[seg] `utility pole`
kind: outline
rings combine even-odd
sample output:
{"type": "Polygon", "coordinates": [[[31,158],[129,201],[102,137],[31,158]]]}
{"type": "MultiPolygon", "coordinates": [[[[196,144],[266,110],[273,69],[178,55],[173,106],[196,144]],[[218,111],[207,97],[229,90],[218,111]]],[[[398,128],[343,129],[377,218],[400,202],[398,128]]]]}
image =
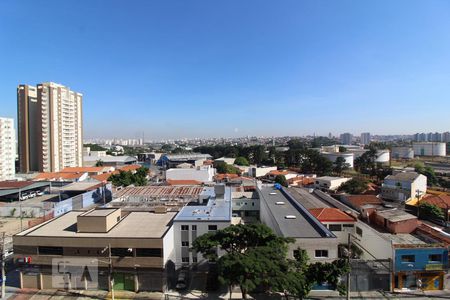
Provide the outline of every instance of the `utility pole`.
{"type": "Polygon", "coordinates": [[[22,199],[21,194],[21,190],[19,186],[19,191],[18,195],[19,199],[19,205],[20,221],[20,230],[22,233],[23,229],[23,215],[22,210],[21,197],[22,199]]]}
{"type": "Polygon", "coordinates": [[[103,189],[102,193],[103,199],[103,206],[107,205],[106,204],[106,197],[105,193],[106,189],[106,183],[103,183],[103,189]]]}
{"type": "MultiPolygon", "coordinates": [[[[347,260],[348,266],[350,266],[351,248],[351,233],[348,233],[348,247],[347,260]]],[[[350,270],[347,274],[347,288],[346,299],[349,300],[350,298],[350,285],[351,277],[350,270]]]]}
{"type": "Polygon", "coordinates": [[[114,289],[114,282],[112,262],[111,244],[108,244],[108,248],[109,264],[109,274],[110,278],[111,292],[112,300],[115,300],[114,289]]]}
{"type": "Polygon", "coordinates": [[[2,260],[1,264],[2,270],[1,276],[2,276],[1,298],[1,299],[5,299],[5,294],[6,280],[5,263],[6,251],[5,232],[2,232],[2,254],[1,256],[2,260]]]}

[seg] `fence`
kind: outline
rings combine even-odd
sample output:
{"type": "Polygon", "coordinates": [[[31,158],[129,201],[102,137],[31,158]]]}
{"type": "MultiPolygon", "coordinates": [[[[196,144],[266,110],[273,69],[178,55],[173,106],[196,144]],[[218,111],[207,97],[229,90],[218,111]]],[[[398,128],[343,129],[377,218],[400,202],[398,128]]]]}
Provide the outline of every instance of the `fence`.
{"type": "Polygon", "coordinates": [[[30,220],[28,222],[28,228],[30,228],[37,225],[49,220],[53,218],[54,217],[54,213],[52,212],[48,214],[43,216],[36,219],[30,220]]]}

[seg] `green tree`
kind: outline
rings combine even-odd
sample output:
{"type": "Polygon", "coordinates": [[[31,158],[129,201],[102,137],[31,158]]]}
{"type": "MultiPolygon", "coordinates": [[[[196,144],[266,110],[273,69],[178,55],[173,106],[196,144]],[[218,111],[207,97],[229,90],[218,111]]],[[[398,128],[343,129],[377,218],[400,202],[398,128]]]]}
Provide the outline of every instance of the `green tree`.
{"type": "Polygon", "coordinates": [[[344,153],[342,152],[347,152],[347,148],[343,146],[339,146],[339,152],[344,153]]]}
{"type": "Polygon", "coordinates": [[[431,204],[427,202],[421,201],[418,208],[419,210],[419,216],[424,219],[434,219],[443,220],[445,219],[445,215],[441,208],[440,209],[437,205],[431,204]]]}
{"type": "Polygon", "coordinates": [[[244,157],[240,156],[235,159],[234,164],[242,166],[249,166],[249,164],[248,160],[244,157]]]}
{"type": "Polygon", "coordinates": [[[287,181],[285,176],[283,175],[277,175],[275,178],[275,183],[279,183],[281,185],[285,187],[288,187],[288,181],[287,181]]]}
{"type": "Polygon", "coordinates": [[[102,167],[104,163],[103,162],[100,158],[99,161],[98,159],[95,165],[97,167],[102,167]]]}
{"type": "Polygon", "coordinates": [[[230,287],[234,285],[239,285],[242,294],[242,298],[246,299],[248,293],[252,291],[259,286],[269,286],[275,276],[282,274],[286,267],[285,260],[287,252],[287,245],[293,240],[286,238],[280,237],[273,233],[272,230],[263,224],[239,224],[230,226],[212,233],[208,233],[201,236],[194,240],[193,245],[194,250],[203,254],[203,256],[213,262],[217,262],[219,275],[219,280],[230,287]],[[217,254],[217,248],[226,252],[220,258],[217,254]]]}
{"type": "Polygon", "coordinates": [[[434,186],[438,184],[439,182],[438,177],[437,177],[433,168],[429,166],[427,166],[422,163],[418,163],[414,166],[416,172],[423,175],[427,177],[427,184],[430,186],[434,186]]]}
{"type": "Polygon", "coordinates": [[[341,191],[345,192],[349,194],[360,194],[366,191],[368,186],[368,182],[366,180],[359,178],[352,178],[352,179],[344,183],[340,186],[338,190],[341,191]]]}
{"type": "Polygon", "coordinates": [[[130,171],[122,171],[120,170],[118,174],[114,174],[109,177],[107,181],[111,181],[114,186],[125,186],[125,187],[130,185],[141,186],[147,185],[148,181],[147,182],[148,168],[144,167],[140,167],[142,168],[137,169],[135,173],[134,174],[130,171]]]}
{"type": "Polygon", "coordinates": [[[299,156],[300,158],[300,167],[303,173],[315,173],[321,176],[328,175],[332,172],[333,168],[333,163],[323,156],[317,151],[312,149],[308,149],[301,152],[299,156]]]}
{"type": "Polygon", "coordinates": [[[343,171],[350,168],[350,164],[346,162],[345,158],[338,156],[333,164],[334,166],[333,170],[336,174],[341,175],[343,171]]]}
{"type": "Polygon", "coordinates": [[[224,162],[218,162],[214,164],[216,169],[217,173],[222,174],[239,174],[241,173],[240,169],[234,166],[228,164],[224,162]]]}
{"type": "Polygon", "coordinates": [[[85,144],[82,146],[87,147],[89,147],[91,151],[106,151],[107,149],[97,144],[85,144]]]}

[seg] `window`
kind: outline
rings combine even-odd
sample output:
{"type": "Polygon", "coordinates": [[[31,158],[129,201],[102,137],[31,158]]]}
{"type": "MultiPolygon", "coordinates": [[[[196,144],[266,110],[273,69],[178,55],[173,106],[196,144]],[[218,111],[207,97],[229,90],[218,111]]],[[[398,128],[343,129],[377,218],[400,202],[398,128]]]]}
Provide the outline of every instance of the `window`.
{"type": "Polygon", "coordinates": [[[330,224],[329,226],[329,230],[332,231],[342,231],[342,227],[341,224],[330,224]]]}
{"type": "Polygon", "coordinates": [[[117,218],[117,222],[119,222],[121,217],[119,215],[117,218]]]}
{"type": "Polygon", "coordinates": [[[63,255],[63,248],[61,247],[50,247],[40,246],[39,245],[38,250],[39,255],[63,255]]]}
{"type": "Polygon", "coordinates": [[[328,257],[328,250],[315,250],[315,257],[317,258],[321,258],[328,257]]]}
{"type": "Polygon", "coordinates": [[[197,225],[192,225],[191,227],[193,231],[196,231],[197,229],[197,225]]]}
{"type": "Polygon", "coordinates": [[[208,229],[209,231],[213,231],[217,230],[217,225],[208,225],[208,229]]]}
{"type": "Polygon", "coordinates": [[[189,226],[187,225],[181,225],[181,230],[184,231],[188,231],[189,230],[189,226]]]}
{"type": "Polygon", "coordinates": [[[113,256],[124,257],[129,256],[133,256],[133,251],[129,251],[129,248],[111,248],[111,255],[113,256]]]}
{"type": "Polygon", "coordinates": [[[357,227],[356,228],[356,233],[360,236],[362,236],[362,232],[363,233],[361,228],[357,227]]]}
{"type": "Polygon", "coordinates": [[[182,262],[185,263],[189,263],[189,257],[182,257],[182,262]]]}
{"type": "Polygon", "coordinates": [[[185,247],[189,247],[189,242],[187,241],[182,241],[182,246],[185,247]]]}
{"type": "Polygon", "coordinates": [[[431,262],[442,262],[442,255],[440,254],[432,254],[428,256],[428,261],[431,262]]]}
{"type": "Polygon", "coordinates": [[[162,249],[158,248],[137,248],[136,251],[136,256],[139,257],[162,257],[162,249]]]}
{"type": "Polygon", "coordinates": [[[343,227],[346,228],[354,228],[354,225],[352,224],[343,224],[343,227]]]}
{"type": "Polygon", "coordinates": [[[198,261],[196,256],[193,256],[192,261],[193,263],[197,263],[197,261],[198,261]]]}
{"type": "Polygon", "coordinates": [[[415,262],[415,255],[402,255],[401,257],[401,261],[404,262],[415,262]]]}

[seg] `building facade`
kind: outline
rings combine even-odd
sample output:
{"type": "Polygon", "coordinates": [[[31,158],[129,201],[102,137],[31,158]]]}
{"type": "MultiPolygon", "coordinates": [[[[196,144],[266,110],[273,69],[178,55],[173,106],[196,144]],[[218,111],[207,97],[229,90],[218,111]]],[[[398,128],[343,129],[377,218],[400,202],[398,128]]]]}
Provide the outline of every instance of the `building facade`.
{"type": "Polygon", "coordinates": [[[421,174],[414,172],[401,172],[393,175],[389,175],[385,178],[381,188],[381,197],[385,199],[397,201],[406,201],[413,198],[417,197],[417,196],[421,197],[426,194],[427,188],[427,177],[421,174]]]}
{"type": "Polygon", "coordinates": [[[7,180],[11,180],[15,178],[15,168],[16,148],[16,144],[14,124],[14,120],[11,118],[0,118],[0,181],[7,180]]]}
{"type": "Polygon", "coordinates": [[[371,136],[369,132],[364,132],[366,133],[361,133],[361,139],[360,143],[363,145],[367,145],[370,144],[371,138],[371,136]]]}
{"type": "Polygon", "coordinates": [[[346,145],[351,145],[353,141],[353,135],[350,133],[344,133],[340,135],[340,138],[341,144],[346,145]]]}
{"type": "Polygon", "coordinates": [[[413,143],[413,145],[414,155],[419,156],[446,156],[446,144],[442,142],[416,142],[418,143],[413,143]]]}
{"type": "Polygon", "coordinates": [[[34,171],[45,172],[57,172],[66,167],[82,166],[83,135],[82,124],[82,94],[71,90],[65,86],[51,82],[37,84],[36,87],[28,85],[19,85],[17,89],[18,119],[19,163],[20,172],[25,173],[34,171]]]}

